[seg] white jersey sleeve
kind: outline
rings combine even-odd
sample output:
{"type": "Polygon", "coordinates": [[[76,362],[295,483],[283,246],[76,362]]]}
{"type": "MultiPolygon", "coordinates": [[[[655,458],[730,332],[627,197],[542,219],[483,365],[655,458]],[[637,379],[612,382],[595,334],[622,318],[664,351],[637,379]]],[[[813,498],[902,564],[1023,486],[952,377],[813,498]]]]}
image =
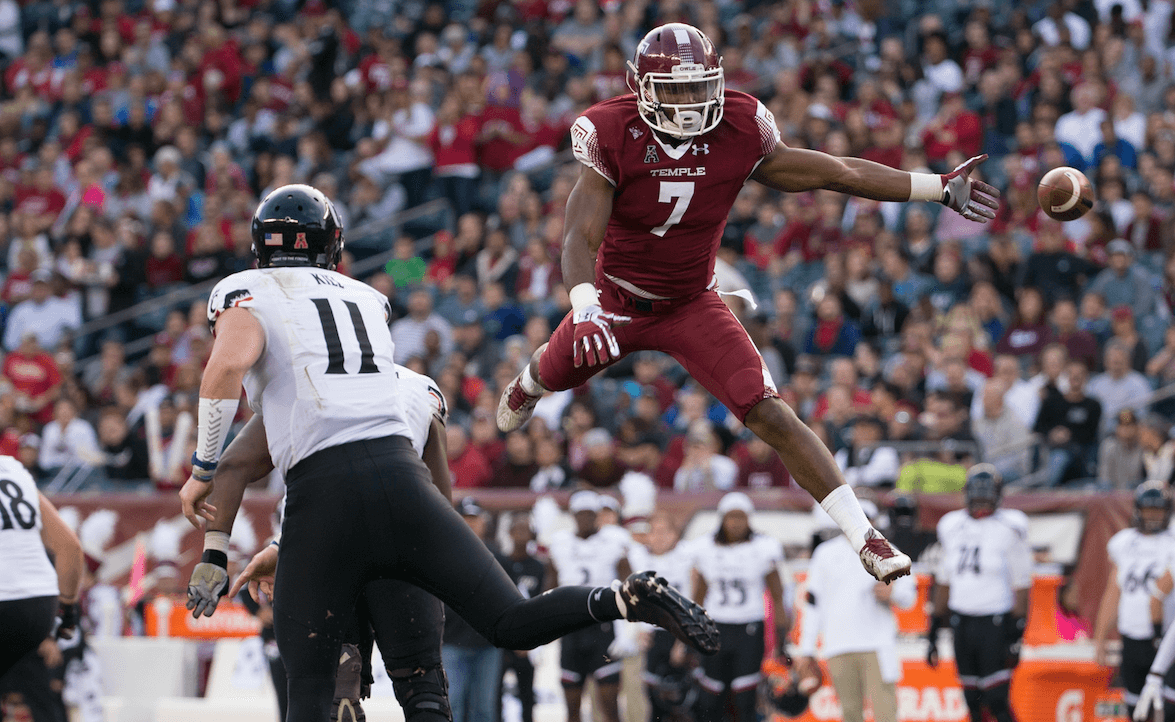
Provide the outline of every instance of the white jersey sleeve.
{"type": "Polygon", "coordinates": [[[244,271],[225,278],[213,289],[208,308],[208,320],[214,325],[221,312],[234,307],[248,309],[264,329],[266,347],[263,356],[245,376],[244,385],[251,409],[263,416],[272,461],[283,476],[299,461],[320,450],[354,441],[397,435],[411,438],[393,362],[394,347],[387,324],[391,312],[386,298],[372,287],[332,271],[309,267],[285,267],[244,271]]]}
{"type": "Polygon", "coordinates": [[[420,374],[397,364],[395,368],[399,380],[406,420],[410,429],[413,446],[418,455],[423,455],[433,420],[438,420],[444,425],[447,421],[447,405],[441,391],[430,377],[420,374]]]}
{"type": "Polygon", "coordinates": [[[3,568],[0,572],[0,602],[59,595],[56,571],[50,562],[41,536],[42,524],[39,495],[35,481],[19,461],[10,456],[0,456],[0,558],[3,568]]]}
{"type": "Polygon", "coordinates": [[[1009,546],[1009,552],[1007,561],[1010,584],[1014,590],[1029,589],[1032,585],[1032,575],[1034,563],[1030,544],[1028,540],[1028,516],[1021,510],[1001,509],[996,512],[996,518],[1002,520],[1013,532],[1009,546]]]}

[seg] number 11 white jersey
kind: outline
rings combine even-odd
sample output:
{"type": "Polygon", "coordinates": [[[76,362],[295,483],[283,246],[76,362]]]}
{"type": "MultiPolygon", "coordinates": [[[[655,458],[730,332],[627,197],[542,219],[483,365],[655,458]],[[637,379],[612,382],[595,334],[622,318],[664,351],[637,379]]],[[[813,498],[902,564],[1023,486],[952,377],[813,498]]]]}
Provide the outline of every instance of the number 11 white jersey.
{"type": "Polygon", "coordinates": [[[207,312],[211,325],[227,308],[247,308],[262,325],[266,338],[265,352],[243,379],[250,407],[262,415],[271,457],[278,471],[284,475],[301,460],[318,451],[352,441],[396,435],[412,438],[401,402],[393,360],[394,347],[388,326],[390,309],[386,298],[372,287],[335,272],[311,267],[283,267],[243,271],[223,279],[212,291],[207,312]]]}

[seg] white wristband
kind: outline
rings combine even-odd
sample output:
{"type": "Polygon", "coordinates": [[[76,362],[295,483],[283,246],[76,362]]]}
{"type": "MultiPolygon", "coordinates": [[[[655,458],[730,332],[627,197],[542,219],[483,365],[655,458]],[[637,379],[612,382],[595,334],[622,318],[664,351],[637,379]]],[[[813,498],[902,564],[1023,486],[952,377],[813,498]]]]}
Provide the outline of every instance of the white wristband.
{"type": "Polygon", "coordinates": [[[208,550],[219,551],[227,554],[230,546],[230,534],[220,531],[206,531],[204,538],[204,551],[208,550]]]}
{"type": "Polygon", "coordinates": [[[598,304],[598,292],[593,284],[587,282],[578,284],[569,290],[568,294],[573,310],[577,312],[585,307],[598,304]]]}
{"type": "Polygon", "coordinates": [[[199,401],[198,416],[197,446],[195,454],[196,459],[207,464],[214,464],[218,462],[239,404],[239,399],[212,399],[200,397],[199,401]]]}
{"type": "Polygon", "coordinates": [[[872,525],[866,517],[851,487],[843,483],[827,495],[820,503],[822,507],[845,534],[855,551],[860,551],[864,545],[867,532],[872,529],[872,525]]]}
{"type": "Polygon", "coordinates": [[[942,202],[945,189],[941,175],[910,172],[911,190],[909,201],[927,201],[942,202]]]}

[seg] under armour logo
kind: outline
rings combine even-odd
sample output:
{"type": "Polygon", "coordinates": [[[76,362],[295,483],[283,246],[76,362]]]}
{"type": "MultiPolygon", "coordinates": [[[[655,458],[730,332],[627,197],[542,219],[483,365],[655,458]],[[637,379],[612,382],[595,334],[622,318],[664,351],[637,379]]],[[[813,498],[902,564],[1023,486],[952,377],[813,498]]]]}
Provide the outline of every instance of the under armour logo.
{"type": "Polygon", "coordinates": [[[633,126],[628,128],[628,130],[634,139],[637,139],[645,132],[638,127],[633,126]]]}
{"type": "Polygon", "coordinates": [[[655,145],[647,145],[646,150],[646,154],[643,162],[647,164],[652,163],[659,163],[660,159],[655,145]]]}
{"type": "Polygon", "coordinates": [[[692,152],[695,157],[700,153],[705,154],[709,154],[708,143],[704,143],[700,146],[696,145],[692,148],[692,152]]]}

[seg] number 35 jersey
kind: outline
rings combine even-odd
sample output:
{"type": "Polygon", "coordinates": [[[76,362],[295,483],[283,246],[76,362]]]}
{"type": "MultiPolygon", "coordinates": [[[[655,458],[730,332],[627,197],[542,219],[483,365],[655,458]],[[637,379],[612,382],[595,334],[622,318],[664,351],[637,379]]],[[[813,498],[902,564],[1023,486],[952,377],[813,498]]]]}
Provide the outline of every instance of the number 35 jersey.
{"type": "MultiPolygon", "coordinates": [[[[1175,537],[1169,529],[1157,534],[1145,534],[1133,528],[1127,528],[1115,534],[1108,543],[1107,552],[1116,569],[1117,575],[1116,580],[1120,590],[1118,613],[1118,630],[1121,635],[1135,639],[1151,639],[1154,634],[1150,608],[1151,582],[1155,581],[1175,565],[1175,537]]],[[[1171,619],[1170,608],[1175,595],[1168,595],[1165,605],[1167,619],[1171,619]]]]}
{"type": "Polygon", "coordinates": [[[964,508],[950,512],[942,517],[937,528],[942,554],[935,575],[937,583],[950,585],[948,607],[951,612],[971,616],[980,616],[1005,614],[1013,608],[1015,590],[1031,587],[1033,560],[1027,536],[1029,518],[1019,510],[999,509],[991,516],[975,519],[964,508]]]}
{"type": "Polygon", "coordinates": [[[716,254],[728,216],[737,195],[754,169],[781,141],[772,113],[754,97],[734,90],[725,91],[723,118],[714,130],[673,147],[662,142],[638,114],[635,95],[629,94],[595,104],[576,120],[571,129],[572,149],[578,160],[604,177],[615,188],[612,209],[602,246],[597,256],[596,275],[664,298],[692,296],[705,290],[713,279],[716,254]]]}
{"type": "Polygon", "coordinates": [[[0,602],[39,597],[59,595],[56,571],[49,561],[41,534],[42,524],[38,491],[34,480],[19,461],[9,456],[0,456],[0,558],[3,568],[0,578],[0,602]]]}
{"type": "Polygon", "coordinates": [[[251,410],[263,416],[271,459],[283,477],[299,461],[320,450],[353,441],[395,435],[413,437],[406,422],[393,361],[394,346],[388,326],[390,311],[386,298],[372,287],[336,272],[310,267],[286,267],[250,270],[231,275],[216,285],[209,300],[208,317],[212,325],[227,308],[247,308],[264,328],[266,348],[262,356],[246,374],[244,384],[251,410]]]}
{"type": "Polygon", "coordinates": [[[749,541],[735,544],[719,544],[711,537],[692,539],[691,546],[694,557],[694,566],[707,585],[704,606],[716,622],[724,624],[744,624],[765,620],[764,594],[766,589],[765,577],[783,561],[782,545],[777,539],[763,534],[754,534],[749,541]]]}

